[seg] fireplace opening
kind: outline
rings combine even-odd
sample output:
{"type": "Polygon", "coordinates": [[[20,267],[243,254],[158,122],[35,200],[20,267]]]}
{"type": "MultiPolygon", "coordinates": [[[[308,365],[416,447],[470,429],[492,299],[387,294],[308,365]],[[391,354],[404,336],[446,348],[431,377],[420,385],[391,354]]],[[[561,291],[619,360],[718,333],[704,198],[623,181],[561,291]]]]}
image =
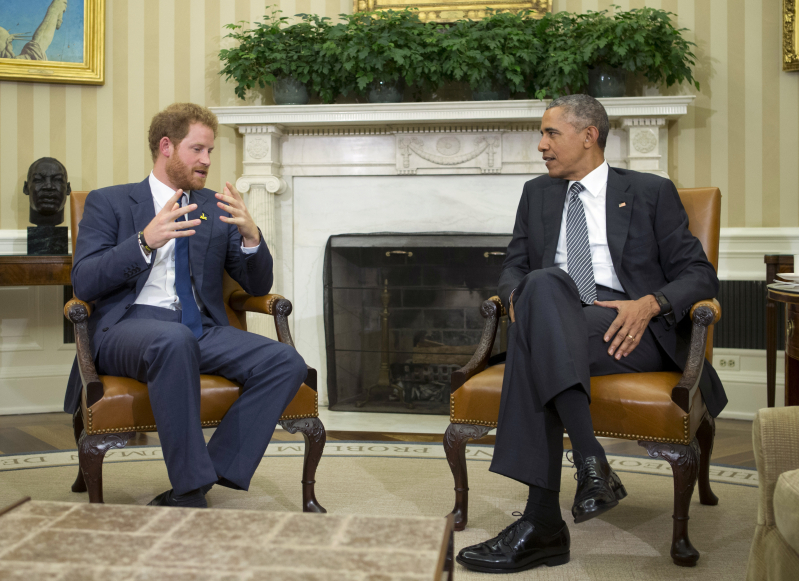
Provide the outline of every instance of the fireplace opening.
{"type": "MultiPolygon", "coordinates": [[[[379,233],[330,236],[326,247],[324,266],[324,312],[329,406],[331,410],[438,414],[449,415],[450,373],[466,364],[476,350],[484,325],[480,310],[481,302],[495,294],[510,234],[431,233],[419,234],[379,233]]],[[[507,322],[501,320],[492,355],[504,350],[507,322]]]]}

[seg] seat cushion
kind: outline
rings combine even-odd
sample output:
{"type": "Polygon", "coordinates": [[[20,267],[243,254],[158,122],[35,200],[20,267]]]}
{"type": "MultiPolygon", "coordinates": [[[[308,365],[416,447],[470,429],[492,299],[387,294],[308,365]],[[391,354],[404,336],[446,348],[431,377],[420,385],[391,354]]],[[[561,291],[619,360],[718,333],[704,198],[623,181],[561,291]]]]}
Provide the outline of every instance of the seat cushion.
{"type": "MultiPolygon", "coordinates": [[[[84,426],[87,434],[110,433],[128,431],[155,431],[156,427],[146,384],[124,377],[100,376],[104,389],[104,397],[87,409],[86,401],[82,402],[84,417],[84,426]]],[[[211,375],[201,375],[201,426],[206,427],[217,426],[240,394],[240,386],[236,383],[219,376],[211,375]]],[[[318,413],[316,392],[304,383],[298,392],[284,411],[281,420],[316,417],[318,413]]]]}
{"type": "Polygon", "coordinates": [[[792,470],[781,474],[778,478],[774,494],[773,504],[776,526],[785,540],[795,551],[799,554],[799,470],[792,470]]]}
{"type": "MultiPolygon", "coordinates": [[[[693,438],[706,410],[700,391],[696,390],[689,415],[671,400],[671,392],[681,378],[680,372],[653,372],[649,373],[621,374],[591,378],[591,412],[595,433],[600,436],[628,439],[688,444],[693,438]]],[[[451,423],[466,423],[496,427],[499,411],[502,382],[505,367],[504,363],[488,368],[472,377],[451,395],[451,423]]]]}

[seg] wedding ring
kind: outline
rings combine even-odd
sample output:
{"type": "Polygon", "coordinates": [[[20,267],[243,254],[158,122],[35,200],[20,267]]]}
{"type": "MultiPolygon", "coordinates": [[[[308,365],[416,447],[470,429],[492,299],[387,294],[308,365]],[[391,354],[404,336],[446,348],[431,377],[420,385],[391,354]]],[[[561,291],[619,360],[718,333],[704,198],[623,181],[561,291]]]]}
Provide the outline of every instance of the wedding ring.
{"type": "Polygon", "coordinates": [[[635,341],[635,337],[634,337],[630,335],[629,335],[626,337],[632,341],[635,341]]]}

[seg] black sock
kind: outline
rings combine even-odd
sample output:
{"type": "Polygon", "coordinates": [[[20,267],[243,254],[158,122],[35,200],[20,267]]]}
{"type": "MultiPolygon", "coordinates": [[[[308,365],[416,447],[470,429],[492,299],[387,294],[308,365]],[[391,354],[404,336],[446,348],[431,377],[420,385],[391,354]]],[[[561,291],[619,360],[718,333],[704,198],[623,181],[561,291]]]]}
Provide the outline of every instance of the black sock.
{"type": "Polygon", "coordinates": [[[529,485],[528,501],[524,511],[524,518],[532,523],[538,533],[545,536],[553,534],[559,531],[562,527],[564,523],[561,516],[559,501],[559,492],[550,490],[541,487],[529,485]]]}
{"type": "Polygon", "coordinates": [[[583,463],[581,459],[596,455],[601,461],[606,461],[606,456],[604,450],[594,434],[589,405],[588,395],[577,385],[557,395],[552,402],[569,436],[573,449],[577,452],[574,456],[575,462],[578,466],[583,463]]]}

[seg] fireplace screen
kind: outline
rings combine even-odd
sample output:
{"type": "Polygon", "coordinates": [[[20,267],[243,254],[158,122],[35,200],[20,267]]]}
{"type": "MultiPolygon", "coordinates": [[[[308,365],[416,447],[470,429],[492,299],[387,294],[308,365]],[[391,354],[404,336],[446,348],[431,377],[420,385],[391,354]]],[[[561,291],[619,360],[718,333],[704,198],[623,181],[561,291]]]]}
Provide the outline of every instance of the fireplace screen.
{"type": "MultiPolygon", "coordinates": [[[[449,414],[450,375],[467,363],[476,349],[485,323],[479,312],[482,301],[496,294],[497,285],[510,235],[436,233],[430,234],[333,235],[328,241],[325,255],[324,274],[325,299],[324,306],[328,388],[330,409],[344,411],[395,412],[449,414]]],[[[504,349],[506,323],[502,320],[494,346],[494,355],[504,349]]]]}

